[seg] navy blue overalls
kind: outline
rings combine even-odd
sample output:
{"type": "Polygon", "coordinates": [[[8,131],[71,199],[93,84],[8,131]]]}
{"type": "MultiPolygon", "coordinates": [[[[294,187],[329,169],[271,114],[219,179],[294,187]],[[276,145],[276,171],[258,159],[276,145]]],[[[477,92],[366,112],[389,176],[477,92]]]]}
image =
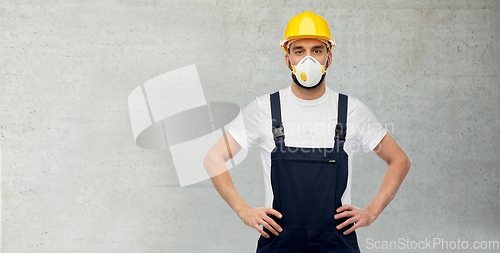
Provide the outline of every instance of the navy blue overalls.
{"type": "Polygon", "coordinates": [[[313,148],[291,147],[285,146],[285,132],[282,124],[279,91],[270,95],[274,139],[276,147],[271,154],[271,180],[274,197],[273,208],[284,214],[282,219],[271,216],[283,229],[279,236],[275,236],[266,229],[271,238],[260,237],[258,241],[257,253],[274,253],[283,252],[290,253],[301,252],[348,253],[359,252],[355,231],[346,236],[341,233],[353,225],[352,224],[338,231],[335,227],[348,218],[335,220],[336,209],[341,206],[341,198],[347,186],[348,174],[348,157],[343,148],[346,132],[347,110],[347,96],[339,93],[338,113],[334,144],[333,148],[313,148]]]}

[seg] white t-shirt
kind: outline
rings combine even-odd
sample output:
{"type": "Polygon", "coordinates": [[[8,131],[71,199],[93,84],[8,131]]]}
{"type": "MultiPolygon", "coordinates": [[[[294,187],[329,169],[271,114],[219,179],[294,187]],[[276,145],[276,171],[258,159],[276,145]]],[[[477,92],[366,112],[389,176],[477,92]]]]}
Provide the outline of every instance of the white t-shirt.
{"type": "MultiPolygon", "coordinates": [[[[282,120],[285,134],[285,145],[292,147],[317,148],[331,148],[334,144],[334,138],[337,121],[338,93],[326,87],[326,91],[320,98],[313,100],[304,100],[294,96],[290,86],[279,91],[280,93],[282,120]]],[[[272,133],[272,122],[270,106],[270,95],[268,94],[256,98],[249,104],[243,110],[228,131],[243,149],[248,149],[255,144],[259,146],[264,173],[265,193],[265,206],[271,208],[273,200],[273,194],[271,184],[271,152],[275,146],[272,133]]],[[[347,128],[346,140],[343,147],[349,157],[348,168],[348,178],[347,187],[341,199],[343,205],[351,203],[351,194],[352,156],[356,151],[363,150],[359,144],[366,150],[373,150],[385,135],[386,131],[380,124],[372,112],[359,100],[349,96],[348,101],[347,128]]]]}

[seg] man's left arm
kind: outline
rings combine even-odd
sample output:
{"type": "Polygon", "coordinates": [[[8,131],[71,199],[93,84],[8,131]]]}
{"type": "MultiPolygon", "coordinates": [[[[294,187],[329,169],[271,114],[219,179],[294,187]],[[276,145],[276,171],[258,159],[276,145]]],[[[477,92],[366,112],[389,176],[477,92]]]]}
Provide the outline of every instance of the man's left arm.
{"type": "Polygon", "coordinates": [[[410,167],[410,162],[405,152],[401,149],[392,136],[386,134],[377,146],[373,150],[378,156],[388,164],[388,167],[384,177],[379,191],[372,201],[365,209],[361,209],[348,205],[343,205],[337,209],[338,214],[334,215],[335,219],[351,217],[337,227],[339,230],[350,224],[355,223],[352,227],[344,232],[345,236],[360,227],[365,227],[371,225],[393,198],[396,194],[401,184],[408,172],[410,167]]]}

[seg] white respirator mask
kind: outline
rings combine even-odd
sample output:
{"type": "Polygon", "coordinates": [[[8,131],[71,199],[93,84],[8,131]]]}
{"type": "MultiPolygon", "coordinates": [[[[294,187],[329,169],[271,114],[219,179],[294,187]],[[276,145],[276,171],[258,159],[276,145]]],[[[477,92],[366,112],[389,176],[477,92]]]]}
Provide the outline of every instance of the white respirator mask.
{"type": "Polygon", "coordinates": [[[321,65],[318,60],[310,56],[305,56],[297,65],[293,65],[292,70],[292,77],[295,82],[300,86],[307,88],[313,88],[319,85],[323,80],[326,74],[326,69],[325,65],[321,65]]]}

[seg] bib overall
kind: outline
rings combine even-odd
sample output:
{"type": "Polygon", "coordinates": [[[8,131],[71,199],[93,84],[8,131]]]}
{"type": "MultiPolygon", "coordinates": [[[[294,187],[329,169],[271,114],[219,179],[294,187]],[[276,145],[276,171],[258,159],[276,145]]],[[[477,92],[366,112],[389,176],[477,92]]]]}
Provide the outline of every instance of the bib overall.
{"type": "Polygon", "coordinates": [[[285,132],[282,124],[279,91],[270,96],[273,125],[272,128],[276,147],[271,154],[271,180],[274,197],[273,208],[284,214],[282,219],[271,216],[283,229],[279,236],[275,236],[265,229],[271,238],[260,237],[258,241],[257,253],[274,253],[283,252],[290,253],[301,252],[348,253],[359,252],[355,231],[346,236],[341,233],[350,228],[352,224],[338,231],[335,226],[340,224],[348,218],[335,220],[336,209],[342,205],[341,198],[347,186],[348,174],[348,157],[343,148],[346,132],[347,110],[347,95],[339,94],[337,123],[335,133],[334,147],[330,148],[313,148],[289,147],[284,144],[285,132]]]}

